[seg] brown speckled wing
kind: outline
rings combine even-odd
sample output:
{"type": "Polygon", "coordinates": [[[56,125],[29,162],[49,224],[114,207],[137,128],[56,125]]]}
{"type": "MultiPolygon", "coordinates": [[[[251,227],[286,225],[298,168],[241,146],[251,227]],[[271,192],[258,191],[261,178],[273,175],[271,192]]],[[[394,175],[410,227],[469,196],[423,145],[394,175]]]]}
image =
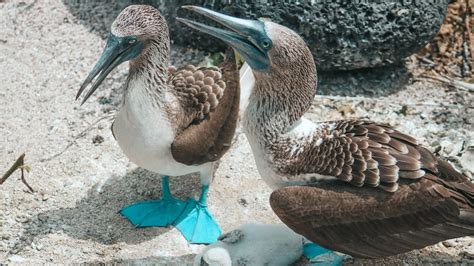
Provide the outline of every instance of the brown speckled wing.
{"type": "Polygon", "coordinates": [[[173,69],[169,69],[170,77],[169,83],[172,85],[177,95],[184,98],[188,98],[184,101],[189,105],[184,107],[188,113],[193,114],[193,122],[199,122],[208,117],[211,112],[215,111],[219,103],[219,100],[223,97],[226,86],[225,78],[222,77],[221,70],[217,68],[207,67],[196,68],[194,65],[188,65],[177,70],[173,69]]]}
{"type": "Polygon", "coordinates": [[[327,123],[335,123],[332,129],[325,128],[320,135],[325,135],[318,143],[301,147],[300,159],[284,166],[287,172],[300,173],[316,173],[333,176],[340,180],[317,183],[313,186],[298,186],[282,188],[273,192],[270,199],[272,208],[282,221],[298,233],[327,248],[358,257],[375,258],[394,255],[431,245],[443,240],[474,234],[474,185],[465,177],[454,170],[447,162],[437,159],[427,150],[416,144],[415,139],[399,132],[388,126],[365,121],[346,120],[327,123]],[[369,186],[379,186],[390,193],[369,186]],[[350,187],[341,180],[356,185],[350,187]]]}
{"type": "Polygon", "coordinates": [[[177,161],[189,165],[202,164],[220,159],[230,147],[237,123],[239,108],[240,91],[239,82],[239,75],[234,54],[232,50],[228,50],[225,62],[221,65],[222,73],[217,69],[202,68],[196,69],[192,67],[185,68],[181,70],[177,70],[172,82],[178,90],[181,90],[190,98],[192,107],[195,111],[194,121],[177,135],[171,147],[173,158],[177,161]]]}
{"type": "Polygon", "coordinates": [[[417,181],[402,181],[398,190],[394,193],[388,193],[368,187],[359,188],[338,182],[320,184],[316,187],[304,187],[298,186],[282,188],[273,192],[270,201],[273,210],[283,222],[296,232],[306,237],[310,240],[329,249],[362,258],[379,258],[399,254],[431,245],[447,239],[465,236],[474,235],[474,189],[472,183],[457,173],[448,164],[438,177],[428,173],[417,181]]]}
{"type": "Polygon", "coordinates": [[[390,192],[397,191],[399,179],[419,179],[429,172],[437,174],[436,168],[437,160],[428,150],[418,145],[415,139],[396,130],[387,125],[367,121],[355,120],[342,120],[326,123],[334,125],[332,129],[324,128],[315,136],[307,140],[298,141],[301,145],[297,150],[292,152],[282,147],[295,145],[288,139],[283,139],[279,145],[275,145],[274,158],[275,164],[280,172],[288,175],[311,174],[316,174],[335,177],[340,180],[348,182],[359,187],[365,186],[379,187],[390,192]]]}

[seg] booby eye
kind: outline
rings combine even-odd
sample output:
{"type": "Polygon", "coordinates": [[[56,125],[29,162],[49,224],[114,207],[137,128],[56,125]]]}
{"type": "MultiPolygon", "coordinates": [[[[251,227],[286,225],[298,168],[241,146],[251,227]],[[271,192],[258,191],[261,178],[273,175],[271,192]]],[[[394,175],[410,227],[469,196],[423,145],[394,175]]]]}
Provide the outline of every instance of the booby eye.
{"type": "Polygon", "coordinates": [[[263,40],[261,45],[262,45],[263,48],[268,49],[270,46],[271,45],[269,40],[263,40]]]}
{"type": "Polygon", "coordinates": [[[134,39],[132,39],[128,41],[129,44],[133,44],[138,40],[134,39]]]}

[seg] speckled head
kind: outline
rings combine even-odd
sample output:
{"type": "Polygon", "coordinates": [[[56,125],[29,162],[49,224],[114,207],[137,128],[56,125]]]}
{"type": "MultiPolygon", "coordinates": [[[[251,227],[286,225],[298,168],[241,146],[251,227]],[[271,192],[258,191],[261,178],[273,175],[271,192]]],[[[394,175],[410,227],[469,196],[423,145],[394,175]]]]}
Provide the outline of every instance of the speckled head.
{"type": "Polygon", "coordinates": [[[138,62],[146,54],[149,49],[161,50],[158,56],[167,57],[169,52],[169,36],[167,23],[159,11],[152,6],[140,5],[131,5],[124,9],[119,15],[113,23],[111,27],[111,32],[107,40],[106,46],[100,58],[84,82],[76,95],[76,100],[80,96],[86,87],[91,83],[94,78],[96,79],[91,88],[84,97],[82,103],[84,103],[94,92],[112,70],[123,62],[130,61],[132,66],[138,62]]]}
{"type": "Polygon", "coordinates": [[[299,68],[306,68],[315,74],[316,70],[312,54],[302,37],[292,30],[284,26],[268,21],[264,21],[265,31],[272,41],[272,46],[268,53],[271,63],[270,68],[270,72],[284,72],[293,73],[302,70],[299,68]]]}
{"type": "Polygon", "coordinates": [[[117,37],[123,37],[132,36],[136,37],[142,41],[145,41],[149,39],[156,39],[162,37],[168,38],[168,27],[165,19],[157,9],[151,6],[145,5],[131,5],[126,8],[120,13],[111,26],[111,34],[117,37]]]}

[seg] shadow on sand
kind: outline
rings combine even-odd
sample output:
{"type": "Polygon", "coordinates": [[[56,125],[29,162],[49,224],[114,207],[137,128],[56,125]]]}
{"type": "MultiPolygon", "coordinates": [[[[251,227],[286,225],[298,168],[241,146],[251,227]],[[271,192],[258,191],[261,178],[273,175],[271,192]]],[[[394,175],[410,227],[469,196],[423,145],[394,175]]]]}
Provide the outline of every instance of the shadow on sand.
{"type": "Polygon", "coordinates": [[[123,265],[156,265],[179,266],[187,266],[193,265],[193,261],[196,254],[188,254],[184,255],[175,257],[168,256],[164,257],[157,257],[153,256],[144,258],[136,259],[132,259],[122,260],[120,259],[108,261],[94,261],[83,263],[86,265],[118,265],[116,264],[123,265]]]}
{"type": "Polygon", "coordinates": [[[374,259],[351,259],[345,262],[344,265],[361,265],[365,266],[390,265],[473,265],[474,261],[466,257],[458,256],[453,255],[444,253],[439,251],[415,250],[407,253],[394,256],[386,258],[374,259]]]}
{"type": "MultiPolygon", "coordinates": [[[[14,247],[18,250],[31,243],[36,237],[53,233],[64,233],[76,239],[92,240],[104,244],[114,244],[120,242],[135,244],[147,241],[167,232],[171,228],[136,228],[118,213],[120,209],[134,202],[161,198],[161,176],[140,168],[138,168],[121,177],[111,177],[102,184],[97,184],[89,190],[85,197],[76,203],[74,207],[46,211],[37,215],[21,237],[27,240],[20,242],[23,247],[19,246],[14,247]]],[[[170,179],[170,185],[173,195],[184,200],[199,191],[199,178],[195,177],[184,176],[170,179]]]]}

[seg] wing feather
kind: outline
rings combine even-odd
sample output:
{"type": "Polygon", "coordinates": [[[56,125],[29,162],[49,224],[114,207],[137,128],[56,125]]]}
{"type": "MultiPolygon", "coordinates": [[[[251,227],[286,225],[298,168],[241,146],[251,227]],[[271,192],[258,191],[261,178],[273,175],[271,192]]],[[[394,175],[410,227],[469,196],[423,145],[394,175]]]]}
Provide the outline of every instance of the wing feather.
{"type": "Polygon", "coordinates": [[[376,258],[394,255],[425,247],[447,239],[474,234],[474,212],[468,205],[465,198],[455,189],[448,188],[429,179],[425,178],[416,183],[400,185],[396,193],[380,193],[377,189],[349,187],[341,183],[321,184],[316,187],[290,187],[282,188],[273,192],[270,199],[272,208],[282,221],[295,231],[321,246],[357,257],[370,258],[376,258]]]}
{"type": "Polygon", "coordinates": [[[348,185],[343,182],[334,181],[317,183],[313,186],[298,186],[282,188],[273,192],[270,199],[271,206],[280,219],[296,232],[329,249],[364,258],[376,258],[394,255],[421,248],[447,239],[470,235],[474,235],[474,186],[468,178],[458,173],[446,162],[438,159],[430,152],[417,144],[416,140],[386,125],[365,121],[342,120],[328,123],[329,127],[321,126],[316,135],[305,141],[300,139],[301,151],[296,158],[291,157],[288,161],[288,155],[276,152],[282,150],[277,147],[272,155],[280,173],[293,175],[314,173],[333,176],[352,185],[348,185]],[[369,187],[378,187],[384,190],[374,189],[369,187]],[[337,165],[334,169],[331,164],[337,165]]]}
{"type": "Polygon", "coordinates": [[[174,141],[171,146],[171,151],[174,159],[179,162],[189,165],[203,164],[203,163],[215,161],[221,158],[230,147],[235,130],[237,125],[239,106],[240,89],[239,84],[239,75],[233,51],[229,50],[226,54],[226,59],[222,66],[223,75],[216,69],[187,67],[181,70],[182,76],[177,79],[179,70],[176,71],[172,81],[179,85],[178,80],[187,82],[185,86],[176,86],[175,89],[184,91],[183,97],[188,97],[189,109],[192,110],[188,112],[193,119],[182,131],[177,134],[174,141]]]}
{"type": "Polygon", "coordinates": [[[298,140],[297,144],[283,140],[272,147],[273,151],[272,157],[279,172],[284,175],[317,174],[328,176],[333,176],[343,181],[349,182],[356,186],[360,187],[366,184],[370,186],[377,186],[387,191],[392,192],[396,191],[400,178],[414,180],[423,177],[426,172],[437,173],[437,158],[426,149],[418,145],[415,139],[392,128],[388,125],[360,120],[342,120],[328,122],[324,125],[336,124],[332,127],[324,126],[310,138],[298,140]],[[292,154],[281,147],[286,147],[300,144],[300,152],[292,154]]]}

